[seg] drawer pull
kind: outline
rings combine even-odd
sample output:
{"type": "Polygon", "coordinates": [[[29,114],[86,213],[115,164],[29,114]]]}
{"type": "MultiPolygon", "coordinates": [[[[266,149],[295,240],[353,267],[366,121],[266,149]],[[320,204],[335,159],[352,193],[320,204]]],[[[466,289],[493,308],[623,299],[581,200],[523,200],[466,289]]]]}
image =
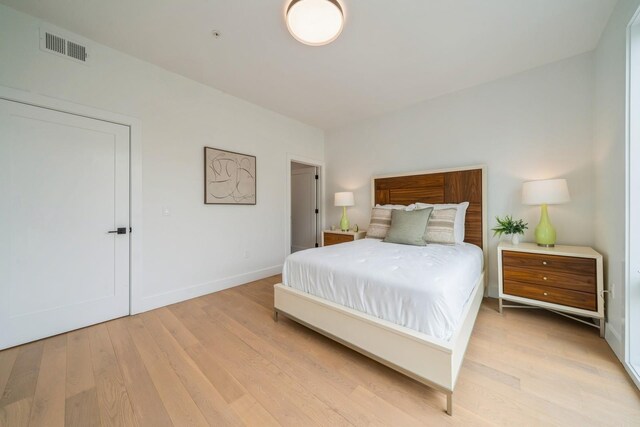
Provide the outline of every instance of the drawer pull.
{"type": "Polygon", "coordinates": [[[543,292],[544,297],[545,296],[548,296],[548,293],[547,292],[543,292]]]}
{"type": "Polygon", "coordinates": [[[542,262],[543,265],[547,265],[547,262],[545,261],[542,262]]]}

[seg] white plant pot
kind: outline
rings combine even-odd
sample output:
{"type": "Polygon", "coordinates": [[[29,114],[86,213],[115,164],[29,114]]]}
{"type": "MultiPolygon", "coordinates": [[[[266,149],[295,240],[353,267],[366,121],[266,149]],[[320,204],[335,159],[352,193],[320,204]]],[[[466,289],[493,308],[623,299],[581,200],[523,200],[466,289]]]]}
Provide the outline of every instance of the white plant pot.
{"type": "Polygon", "coordinates": [[[511,243],[514,245],[518,245],[520,242],[520,235],[516,233],[515,233],[511,235],[511,243]]]}

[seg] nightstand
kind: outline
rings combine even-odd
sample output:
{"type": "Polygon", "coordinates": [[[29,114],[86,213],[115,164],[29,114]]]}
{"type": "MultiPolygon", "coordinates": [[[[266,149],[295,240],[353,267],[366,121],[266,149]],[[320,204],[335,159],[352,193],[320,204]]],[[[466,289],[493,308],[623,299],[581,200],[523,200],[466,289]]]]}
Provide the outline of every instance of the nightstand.
{"type": "Polygon", "coordinates": [[[328,246],[341,243],[350,242],[356,240],[363,239],[366,235],[366,231],[348,231],[344,232],[339,230],[323,230],[323,246],[328,246]]]}
{"type": "Polygon", "coordinates": [[[523,305],[504,305],[503,301],[516,302],[534,308],[544,308],[594,327],[600,327],[600,336],[604,335],[603,256],[589,247],[557,245],[551,248],[541,247],[533,243],[522,243],[515,245],[502,241],[498,246],[499,301],[500,312],[505,308],[523,308],[523,305]],[[598,320],[598,325],[573,316],[589,317],[598,320]]]}

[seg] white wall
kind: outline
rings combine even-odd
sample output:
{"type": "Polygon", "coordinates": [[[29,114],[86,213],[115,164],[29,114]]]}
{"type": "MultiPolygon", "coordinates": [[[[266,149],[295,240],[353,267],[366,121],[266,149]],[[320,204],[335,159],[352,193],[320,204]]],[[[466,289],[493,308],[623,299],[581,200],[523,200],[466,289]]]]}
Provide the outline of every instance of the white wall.
{"type": "Polygon", "coordinates": [[[596,248],[605,255],[606,267],[606,281],[613,294],[608,296],[607,305],[608,322],[606,338],[620,359],[624,359],[624,327],[625,305],[624,296],[625,276],[624,272],[625,252],[625,122],[626,84],[626,29],[634,13],[640,5],[640,0],[619,0],[595,52],[595,112],[594,145],[596,180],[596,231],[595,240],[596,248]]]}
{"type": "MultiPolygon", "coordinates": [[[[531,225],[525,240],[533,240],[533,231],[539,219],[539,208],[523,206],[520,201],[521,183],[526,180],[564,177],[568,179],[572,200],[570,204],[550,207],[550,216],[557,229],[559,243],[592,245],[594,240],[593,213],[594,208],[592,154],[593,88],[593,55],[588,53],[514,76],[427,101],[403,110],[328,132],[326,137],[327,181],[326,206],[328,224],[337,223],[340,215],[339,209],[332,206],[331,197],[335,191],[351,190],[355,192],[356,206],[348,210],[351,223],[367,228],[370,211],[370,179],[373,175],[415,171],[485,163],[488,167],[488,206],[489,228],[495,225],[495,216],[509,214],[524,218],[531,225]]],[[[496,239],[490,239],[490,294],[497,295],[496,239]]]]}
{"type": "Polygon", "coordinates": [[[324,136],[321,130],[308,126],[92,42],[91,64],[86,66],[40,51],[38,37],[40,20],[0,5],[0,85],[32,92],[137,118],[142,122],[143,218],[142,297],[139,308],[147,309],[279,272],[285,253],[285,191],[288,154],[324,160],[324,136]],[[203,149],[205,145],[257,155],[257,206],[204,206],[203,201],[203,149]],[[161,215],[164,205],[170,209],[171,216],[161,215]]]}

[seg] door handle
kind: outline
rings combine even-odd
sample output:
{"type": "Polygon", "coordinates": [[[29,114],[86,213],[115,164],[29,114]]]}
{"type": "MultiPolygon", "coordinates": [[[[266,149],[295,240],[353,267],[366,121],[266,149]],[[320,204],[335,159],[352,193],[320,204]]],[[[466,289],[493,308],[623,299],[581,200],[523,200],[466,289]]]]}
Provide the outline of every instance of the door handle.
{"type": "Polygon", "coordinates": [[[126,234],[126,227],[121,227],[114,230],[109,231],[106,233],[113,234],[126,234]]]}

